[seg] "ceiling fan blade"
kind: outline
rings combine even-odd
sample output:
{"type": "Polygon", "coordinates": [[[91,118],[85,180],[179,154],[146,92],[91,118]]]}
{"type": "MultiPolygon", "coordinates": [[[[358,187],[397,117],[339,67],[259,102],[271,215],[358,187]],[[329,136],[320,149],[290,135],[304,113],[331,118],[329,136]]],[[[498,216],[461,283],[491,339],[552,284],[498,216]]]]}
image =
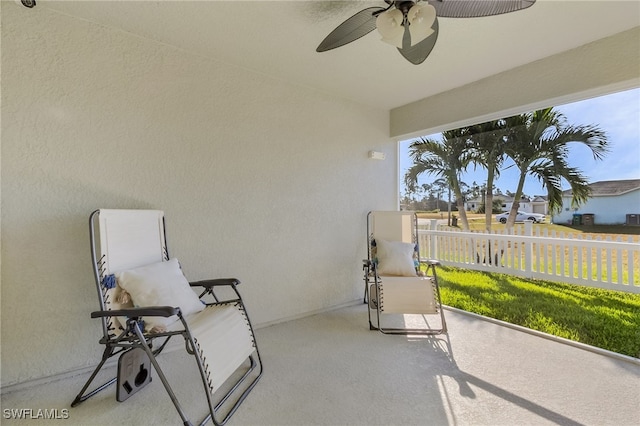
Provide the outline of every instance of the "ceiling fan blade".
{"type": "Polygon", "coordinates": [[[437,40],[439,29],[438,19],[436,18],[432,26],[434,33],[413,46],[411,46],[411,41],[409,29],[406,27],[403,42],[403,48],[398,50],[402,56],[414,65],[419,65],[427,58],[435,46],[437,40]]]}
{"type": "Polygon", "coordinates": [[[339,47],[354,41],[373,31],[376,27],[376,21],[377,13],[386,10],[382,7],[371,7],[362,10],[346,20],[333,30],[320,44],[315,51],[322,52],[339,47]]]}
{"type": "Polygon", "coordinates": [[[437,16],[442,17],[460,18],[473,17],[480,17],[496,15],[513,12],[528,8],[534,4],[536,0],[441,0],[427,0],[429,4],[435,7],[437,16]]]}

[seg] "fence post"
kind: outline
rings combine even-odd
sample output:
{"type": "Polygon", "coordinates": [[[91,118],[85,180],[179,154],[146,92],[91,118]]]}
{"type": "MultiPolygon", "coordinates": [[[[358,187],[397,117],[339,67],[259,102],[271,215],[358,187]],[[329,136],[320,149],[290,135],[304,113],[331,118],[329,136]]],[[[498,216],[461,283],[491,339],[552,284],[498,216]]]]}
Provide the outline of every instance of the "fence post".
{"type": "MultiPolygon", "coordinates": [[[[525,244],[525,270],[526,276],[531,277],[533,276],[532,272],[533,256],[533,244],[532,240],[528,240],[525,244]]],[[[524,220],[524,235],[530,237],[532,236],[533,226],[533,221],[529,220],[524,220]]]]}
{"type": "MultiPolygon", "coordinates": [[[[430,235],[429,233],[429,257],[432,259],[437,259],[437,246],[436,242],[437,238],[435,234],[431,233],[430,235]]],[[[436,231],[437,230],[437,226],[438,220],[436,219],[431,219],[430,222],[430,230],[436,231]]]]}

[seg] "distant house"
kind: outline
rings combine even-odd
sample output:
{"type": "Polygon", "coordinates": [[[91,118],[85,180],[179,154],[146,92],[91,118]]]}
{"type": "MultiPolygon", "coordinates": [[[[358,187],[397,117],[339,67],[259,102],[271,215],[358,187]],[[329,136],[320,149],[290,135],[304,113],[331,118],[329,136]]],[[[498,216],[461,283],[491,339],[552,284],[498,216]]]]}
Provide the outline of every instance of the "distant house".
{"type": "MultiPolygon", "coordinates": [[[[546,196],[535,196],[531,198],[525,197],[520,199],[518,210],[530,213],[538,213],[548,215],[548,201],[546,196]]],[[[493,199],[501,202],[501,210],[504,212],[509,212],[513,204],[513,197],[506,196],[501,194],[502,195],[495,195],[493,199]]],[[[468,211],[475,211],[483,205],[483,200],[480,198],[465,201],[465,209],[468,211]]]]}
{"type": "Polygon", "coordinates": [[[533,213],[538,213],[546,215],[548,214],[548,196],[541,196],[537,195],[530,199],[531,211],[533,213]]]}
{"type": "MultiPolygon", "coordinates": [[[[474,199],[466,200],[464,204],[465,206],[465,210],[474,212],[481,208],[484,204],[484,199],[482,198],[476,198],[474,199]]],[[[494,195],[493,199],[495,203],[497,201],[504,202],[505,195],[494,195]]]]}
{"type": "Polygon", "coordinates": [[[479,198],[474,198],[476,199],[466,200],[465,203],[465,210],[468,211],[477,211],[484,203],[483,199],[479,198]]]}
{"type": "MultiPolygon", "coordinates": [[[[503,212],[509,212],[513,206],[514,198],[507,196],[502,198],[502,205],[501,207],[503,212]]],[[[517,211],[523,211],[528,213],[532,211],[531,210],[530,205],[528,197],[521,197],[517,211]]]]}
{"type": "MultiPolygon", "coordinates": [[[[518,211],[522,211],[528,213],[538,213],[546,215],[548,214],[548,200],[546,196],[541,196],[537,195],[532,197],[522,197],[519,202],[518,211]]],[[[511,210],[513,203],[513,197],[506,197],[502,203],[502,212],[508,212],[511,210]]]]}
{"type": "Polygon", "coordinates": [[[593,224],[627,224],[628,216],[633,215],[630,220],[636,220],[640,215],[640,179],[601,181],[590,184],[591,196],[588,201],[577,209],[571,207],[572,190],[563,191],[563,202],[562,211],[552,217],[554,223],[571,223],[575,214],[593,214],[593,224]]]}

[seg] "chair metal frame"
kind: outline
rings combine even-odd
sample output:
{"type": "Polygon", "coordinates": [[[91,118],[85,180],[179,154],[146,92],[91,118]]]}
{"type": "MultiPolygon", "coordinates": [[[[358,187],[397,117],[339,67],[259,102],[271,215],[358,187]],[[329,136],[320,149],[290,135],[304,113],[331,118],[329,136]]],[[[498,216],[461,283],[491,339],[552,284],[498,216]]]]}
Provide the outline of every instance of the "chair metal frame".
{"type": "MultiPolygon", "coordinates": [[[[104,254],[98,253],[96,226],[101,210],[96,210],[90,216],[90,233],[93,268],[99,301],[99,310],[90,313],[91,318],[100,318],[103,336],[98,342],[105,346],[101,360],[72,403],[73,408],[117,381],[117,376],[90,391],[87,391],[97,375],[109,359],[137,348],[144,350],[172,401],[184,425],[192,425],[156,359],[173,336],[180,336],[184,339],[186,351],[193,356],[200,374],[208,403],[209,414],[197,424],[204,425],[211,419],[216,426],[223,426],[235,412],[262,376],[263,368],[252,326],[237,287],[241,282],[235,278],[220,278],[188,283],[193,287],[203,288],[199,295],[200,299],[210,296],[215,301],[206,303],[206,306],[217,306],[234,305],[240,310],[247,323],[255,351],[245,361],[248,365],[245,372],[234,382],[230,383],[223,394],[215,399],[209,385],[204,362],[190,331],[188,322],[182,314],[179,307],[166,306],[140,307],[112,310],[108,306],[108,290],[105,284],[110,273],[107,268],[104,254]],[[182,330],[153,333],[142,330],[140,318],[147,316],[155,316],[168,317],[176,314],[182,325],[182,330]],[[116,317],[128,317],[122,331],[116,331],[112,320],[116,317]],[[230,288],[233,296],[223,298],[216,294],[216,288],[230,288]],[[159,342],[157,348],[153,347],[155,342],[159,342]]],[[[158,211],[161,216],[160,230],[162,243],[162,261],[170,260],[166,242],[164,213],[158,211]]]]}
{"type": "MultiPolygon", "coordinates": [[[[418,231],[418,220],[416,212],[406,211],[382,212],[370,211],[367,215],[367,259],[363,259],[364,282],[365,286],[363,303],[368,304],[368,313],[370,330],[377,330],[385,334],[396,334],[407,335],[411,334],[430,335],[447,334],[447,327],[440,292],[436,268],[441,263],[437,260],[420,258],[418,231]],[[375,234],[373,228],[373,217],[376,213],[389,214],[397,214],[399,218],[403,216],[409,216],[411,220],[411,241],[403,241],[413,243],[415,248],[416,266],[416,275],[425,276],[431,279],[424,280],[426,285],[431,284],[433,291],[436,308],[435,314],[439,317],[440,328],[396,328],[383,326],[382,315],[395,315],[384,313],[376,296],[381,294],[381,287],[384,277],[378,274],[378,264],[372,253],[375,245],[375,234]],[[375,288],[375,294],[371,294],[370,287],[375,288]],[[426,265],[424,272],[420,269],[426,265]],[[375,314],[372,319],[372,310],[375,314]],[[375,323],[371,320],[375,319],[375,323]]],[[[414,280],[414,277],[407,277],[408,280],[414,280]]]]}

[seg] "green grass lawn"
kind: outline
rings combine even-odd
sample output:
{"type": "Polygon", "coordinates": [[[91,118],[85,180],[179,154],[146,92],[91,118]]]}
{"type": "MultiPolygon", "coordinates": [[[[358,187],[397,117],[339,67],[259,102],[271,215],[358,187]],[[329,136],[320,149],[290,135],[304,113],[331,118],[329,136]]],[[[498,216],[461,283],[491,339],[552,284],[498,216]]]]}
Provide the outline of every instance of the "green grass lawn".
{"type": "MultiPolygon", "coordinates": [[[[545,229],[551,235],[552,231],[558,234],[581,234],[584,236],[589,235],[594,239],[598,237],[605,238],[609,236],[614,240],[620,236],[624,242],[630,237],[637,242],[640,234],[640,226],[610,225],[598,225],[590,226],[544,223],[540,224],[534,224],[535,230],[540,229],[542,233],[545,229]]],[[[485,221],[482,219],[471,219],[469,222],[469,228],[473,231],[485,231],[485,221]]],[[[502,232],[506,227],[505,225],[497,222],[492,222],[492,232],[502,232]]],[[[521,223],[516,223],[514,227],[519,230],[525,226],[521,223]]]]}
{"type": "Polygon", "coordinates": [[[450,306],[590,345],[629,356],[640,358],[640,295],[545,281],[533,280],[507,275],[445,267],[441,267],[438,271],[443,303],[450,306]]]}
{"type": "MultiPolygon", "coordinates": [[[[535,228],[545,229],[550,233],[552,232],[568,234],[581,234],[590,235],[594,238],[599,236],[603,237],[610,236],[614,238],[621,236],[625,242],[630,235],[636,243],[640,240],[640,226],[614,225],[597,225],[591,226],[560,224],[545,223],[541,224],[534,224],[535,228]]],[[[473,213],[467,212],[470,230],[475,231],[485,231],[485,218],[484,214],[473,213]]],[[[418,217],[424,219],[447,219],[447,212],[439,213],[428,213],[418,212],[418,217]]],[[[494,219],[491,225],[492,231],[501,232],[505,229],[505,225],[498,222],[494,219]]],[[[514,226],[519,229],[524,227],[523,223],[518,223],[514,226]]],[[[457,216],[459,212],[451,212],[457,216]]],[[[458,228],[461,226],[458,221],[458,228]]],[[[495,218],[495,213],[491,216],[495,218]]],[[[546,219],[549,220],[549,215],[546,219]]]]}

